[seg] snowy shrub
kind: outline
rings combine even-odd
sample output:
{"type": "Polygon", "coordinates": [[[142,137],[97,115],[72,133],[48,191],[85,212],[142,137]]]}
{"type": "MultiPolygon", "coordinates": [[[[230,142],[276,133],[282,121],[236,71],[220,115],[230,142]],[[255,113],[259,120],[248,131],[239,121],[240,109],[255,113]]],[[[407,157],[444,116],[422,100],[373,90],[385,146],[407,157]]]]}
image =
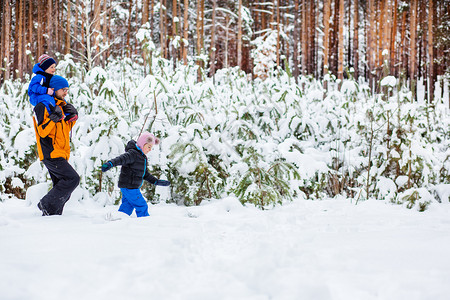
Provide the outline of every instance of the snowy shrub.
{"type": "Polygon", "coordinates": [[[219,158],[206,154],[200,140],[195,138],[192,142],[178,143],[173,146],[172,151],[169,156],[172,160],[169,177],[171,180],[175,193],[183,196],[185,205],[198,205],[205,199],[219,198],[222,194],[224,185],[224,177],[220,173],[220,163],[213,161],[219,158]]]}
{"type": "Polygon", "coordinates": [[[263,80],[267,79],[269,77],[270,73],[276,66],[276,53],[277,31],[272,31],[267,34],[263,36],[256,38],[252,43],[255,47],[252,51],[251,55],[254,61],[254,72],[255,76],[263,80]]]}
{"type": "Polygon", "coordinates": [[[290,179],[300,179],[295,166],[280,159],[276,160],[271,163],[265,163],[262,154],[258,153],[254,148],[251,147],[245,150],[242,163],[235,166],[235,170],[231,170],[233,175],[232,192],[239,198],[242,203],[250,203],[263,209],[276,204],[282,204],[284,200],[291,200],[296,195],[291,192],[290,179]]]}
{"type": "Polygon", "coordinates": [[[23,85],[20,81],[16,80],[5,83],[1,89],[0,96],[0,177],[0,193],[11,194],[23,199],[27,188],[35,183],[40,177],[33,174],[26,174],[27,169],[35,162],[37,155],[35,144],[34,130],[29,111],[31,106],[28,102],[27,95],[27,89],[28,85],[23,85]]]}
{"type": "MultiPolygon", "coordinates": [[[[430,199],[440,200],[448,194],[441,191],[450,181],[450,124],[447,107],[438,98],[432,107],[423,102],[411,103],[411,92],[404,87],[394,86],[394,78],[385,79],[383,93],[372,95],[364,81],[344,80],[341,85],[333,76],[327,76],[327,89],[323,89],[323,81],[300,76],[298,86],[285,71],[264,70],[264,79],[252,80],[238,68],[221,69],[216,72],[214,81],[208,78],[198,84],[196,67],[193,61],[173,69],[173,63],[154,54],[150,75],[137,63],[128,58],[107,62],[106,68],[96,67],[86,74],[83,67],[69,56],[59,62],[57,73],[69,78],[70,88],[68,99],[79,110],[79,118],[71,134],[72,151],[70,161],[81,177],[80,188],[83,192],[81,198],[106,204],[117,203],[120,198],[117,182],[120,167],[102,174],[99,169],[103,162],[123,153],[127,142],[138,137],[141,130],[148,130],[160,137],[162,142],[149,155],[150,170],[158,177],[172,181],[172,195],[163,195],[152,185],[143,185],[144,193],[150,201],[174,201],[195,206],[206,200],[237,196],[241,202],[265,208],[296,198],[319,199],[341,195],[363,199],[383,199],[397,203],[416,203],[411,207],[424,206],[430,199]]],[[[16,81],[5,81],[0,90],[0,193],[22,198],[27,187],[48,180],[47,172],[37,158],[31,108],[26,91],[29,84],[16,81]]],[[[259,62],[269,64],[274,62],[269,37],[260,44],[270,50],[259,62]]],[[[256,55],[264,53],[258,45],[256,55]]]]}
{"type": "Polygon", "coordinates": [[[397,203],[402,204],[406,206],[406,208],[411,209],[415,207],[418,211],[422,212],[426,210],[428,206],[434,199],[434,198],[426,189],[422,188],[418,189],[416,188],[412,188],[398,194],[397,203]]]}

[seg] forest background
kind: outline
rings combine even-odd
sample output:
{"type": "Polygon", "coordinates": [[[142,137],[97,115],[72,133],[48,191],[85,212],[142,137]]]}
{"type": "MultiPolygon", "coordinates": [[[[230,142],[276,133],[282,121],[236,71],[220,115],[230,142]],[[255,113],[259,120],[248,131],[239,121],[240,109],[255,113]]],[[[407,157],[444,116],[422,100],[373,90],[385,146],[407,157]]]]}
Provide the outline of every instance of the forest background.
{"type": "Polygon", "coordinates": [[[437,76],[449,73],[450,25],[450,0],[414,0],[410,1],[390,0],[333,0],[315,1],[297,0],[247,1],[205,0],[193,1],[183,0],[143,1],[85,0],[60,1],[50,0],[1,0],[1,63],[0,82],[13,78],[24,78],[24,74],[30,74],[32,67],[41,53],[57,56],[72,54],[75,60],[81,60],[89,70],[96,65],[105,65],[108,60],[125,57],[141,62],[149,57],[145,47],[136,37],[140,28],[147,23],[151,34],[150,40],[160,51],[162,57],[173,60],[174,68],[178,62],[186,64],[188,56],[194,58],[210,77],[219,69],[237,65],[247,73],[255,75],[255,60],[251,57],[252,41],[276,31],[276,66],[291,70],[295,78],[300,74],[321,78],[329,72],[341,79],[348,76],[350,69],[355,79],[362,75],[375,88],[375,82],[388,74],[408,80],[414,95],[417,88],[415,82],[418,78],[424,78],[427,98],[432,103],[437,76]]]}
{"type": "Polygon", "coordinates": [[[421,197],[423,210],[432,199],[445,200],[450,178],[448,78],[450,74],[450,1],[346,0],[212,1],[148,0],[141,1],[85,0],[62,1],[46,0],[1,0],[1,66],[0,70],[2,134],[0,138],[3,151],[0,161],[2,193],[24,199],[28,187],[43,181],[41,168],[37,167],[30,117],[20,112],[32,110],[27,102],[26,85],[39,55],[46,53],[59,60],[58,73],[70,79],[72,98],[83,113],[93,115],[103,121],[94,121],[86,117],[87,123],[73,133],[74,156],[82,159],[79,168],[85,170],[81,186],[93,196],[105,189],[117,199],[113,177],[102,178],[96,167],[118,149],[123,141],[132,137],[146,118],[136,113],[163,107],[165,116],[153,115],[149,118],[162,123],[157,133],[164,137],[179,135],[177,139],[167,139],[167,159],[159,157],[152,171],[176,181],[177,192],[185,195],[184,204],[199,204],[202,200],[232,193],[238,196],[242,202],[252,202],[262,207],[301,195],[309,199],[343,194],[356,199],[374,197],[414,205],[421,197]],[[307,151],[320,151],[320,157],[310,171],[299,172],[299,165],[306,165],[314,156],[307,151]],[[269,151],[261,146],[274,138],[281,141],[277,151],[269,151]],[[111,151],[92,150],[88,156],[83,146],[94,148],[98,143],[111,151]],[[207,147],[218,144],[229,150],[227,154],[207,147]],[[221,124],[205,117],[211,113],[221,124]],[[111,111],[102,111],[101,105],[111,107],[111,111]],[[187,158],[194,166],[182,165],[187,158]],[[257,186],[242,178],[253,178],[257,186]]]}

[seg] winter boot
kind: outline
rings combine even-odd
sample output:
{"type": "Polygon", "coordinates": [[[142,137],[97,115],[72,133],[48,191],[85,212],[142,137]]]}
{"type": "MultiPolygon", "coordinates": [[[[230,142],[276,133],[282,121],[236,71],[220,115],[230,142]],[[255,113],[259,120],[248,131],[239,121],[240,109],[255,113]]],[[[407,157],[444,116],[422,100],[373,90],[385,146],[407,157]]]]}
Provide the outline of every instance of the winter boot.
{"type": "Polygon", "coordinates": [[[42,216],[49,216],[49,214],[45,208],[44,208],[40,202],[37,204],[37,207],[40,208],[38,209],[42,211],[42,216]]]}

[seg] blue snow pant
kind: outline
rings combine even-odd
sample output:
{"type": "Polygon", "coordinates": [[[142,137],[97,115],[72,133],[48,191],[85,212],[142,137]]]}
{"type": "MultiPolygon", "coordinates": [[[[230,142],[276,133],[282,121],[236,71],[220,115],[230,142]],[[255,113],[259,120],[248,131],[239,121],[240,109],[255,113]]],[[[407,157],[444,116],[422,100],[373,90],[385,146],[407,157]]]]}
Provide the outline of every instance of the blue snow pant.
{"type": "Polygon", "coordinates": [[[124,213],[130,216],[135,208],[137,217],[144,217],[149,216],[148,209],[148,205],[146,201],[142,195],[140,189],[133,189],[121,188],[122,196],[122,203],[119,208],[119,211],[124,213]]]}
{"type": "Polygon", "coordinates": [[[52,159],[45,159],[42,161],[48,170],[53,184],[53,188],[40,200],[40,205],[45,210],[48,215],[61,215],[65,204],[70,198],[71,194],[78,185],[81,178],[65,158],[54,158],[52,159]]]}

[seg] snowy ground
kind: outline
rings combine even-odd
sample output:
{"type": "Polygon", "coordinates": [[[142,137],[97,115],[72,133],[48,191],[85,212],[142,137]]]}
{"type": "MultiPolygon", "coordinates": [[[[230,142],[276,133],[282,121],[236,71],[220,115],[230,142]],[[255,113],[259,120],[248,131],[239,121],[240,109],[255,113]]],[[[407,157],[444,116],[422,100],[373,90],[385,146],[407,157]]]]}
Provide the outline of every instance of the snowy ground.
{"type": "Polygon", "coordinates": [[[36,207],[20,200],[7,200],[0,204],[0,300],[22,299],[77,299],[121,299],[258,299],[368,300],[375,299],[450,299],[450,204],[434,204],[424,213],[379,201],[360,202],[356,205],[348,200],[297,201],[269,211],[242,207],[232,198],[195,207],[180,207],[175,205],[161,204],[150,207],[151,216],[147,218],[129,218],[111,222],[104,219],[105,213],[117,208],[69,201],[63,216],[41,217],[36,207]]]}

